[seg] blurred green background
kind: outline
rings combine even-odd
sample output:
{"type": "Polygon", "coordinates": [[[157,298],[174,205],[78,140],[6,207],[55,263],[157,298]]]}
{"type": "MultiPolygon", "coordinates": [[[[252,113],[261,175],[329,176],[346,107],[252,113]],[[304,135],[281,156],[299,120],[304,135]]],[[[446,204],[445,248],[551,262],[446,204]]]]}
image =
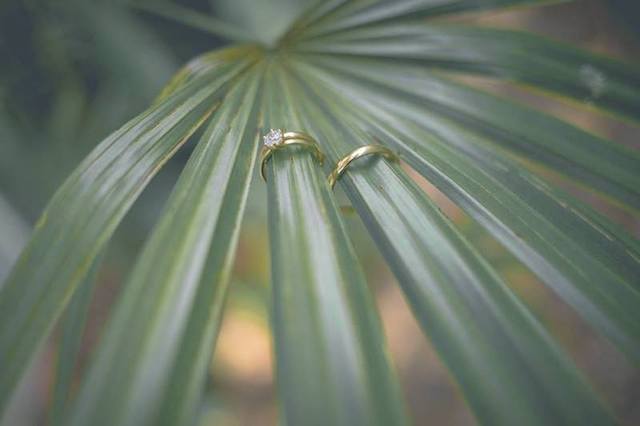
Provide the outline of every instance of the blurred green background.
{"type": "MultiPolygon", "coordinates": [[[[0,283],[28,238],[32,224],[63,179],[100,140],[149,105],[174,72],[190,58],[226,43],[204,31],[117,1],[63,1],[0,1],[0,283]]],[[[277,423],[277,404],[273,385],[271,339],[268,329],[269,261],[264,186],[255,178],[240,241],[231,291],[202,410],[201,424],[234,425],[272,425],[277,423]]],[[[640,372],[629,364],[615,348],[591,331],[568,307],[545,288],[524,267],[426,181],[420,183],[501,272],[561,342],[626,425],[640,424],[640,372]]],[[[420,331],[394,281],[356,216],[344,215],[378,301],[394,361],[399,372],[415,424],[473,425],[473,420],[447,373],[420,331]]],[[[481,25],[527,29],[625,59],[640,58],[640,2],[619,0],[591,0],[540,8],[464,17],[481,25]]],[[[187,145],[168,164],[139,199],[112,241],[101,269],[77,373],[82,373],[120,285],[160,211],[194,145],[187,145]]],[[[260,32],[274,38],[305,5],[304,0],[187,0],[173,3],[219,17],[246,32],[260,32]]],[[[640,149],[639,129],[540,95],[531,95],[514,86],[481,79],[465,79],[476,86],[540,107],[591,131],[640,149]]],[[[33,425],[45,423],[57,339],[54,334],[9,412],[12,425],[33,425]]],[[[624,225],[636,238],[640,233],[639,217],[595,197],[576,185],[547,174],[550,178],[624,225]]]]}

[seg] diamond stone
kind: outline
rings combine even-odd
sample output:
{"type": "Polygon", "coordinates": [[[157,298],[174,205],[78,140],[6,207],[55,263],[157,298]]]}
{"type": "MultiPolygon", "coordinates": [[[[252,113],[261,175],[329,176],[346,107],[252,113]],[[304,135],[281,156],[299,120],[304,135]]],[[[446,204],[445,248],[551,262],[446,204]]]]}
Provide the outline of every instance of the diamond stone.
{"type": "Polygon", "coordinates": [[[283,138],[283,131],[280,129],[271,129],[264,137],[263,135],[264,144],[265,146],[270,147],[271,147],[278,144],[282,142],[283,138]]]}

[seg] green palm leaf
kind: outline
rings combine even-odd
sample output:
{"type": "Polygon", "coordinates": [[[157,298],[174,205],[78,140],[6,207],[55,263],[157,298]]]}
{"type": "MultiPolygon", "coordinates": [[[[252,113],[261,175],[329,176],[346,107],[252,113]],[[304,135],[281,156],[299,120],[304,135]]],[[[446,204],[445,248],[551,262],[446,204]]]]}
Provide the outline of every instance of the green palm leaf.
{"type": "MultiPolygon", "coordinates": [[[[611,221],[526,169],[520,160],[536,163],[599,192],[635,214],[640,207],[640,157],[638,153],[539,112],[453,81],[446,72],[491,76],[547,91],[631,121],[640,121],[640,73],[637,67],[526,33],[430,22],[430,18],[502,7],[549,3],[543,0],[443,0],[365,1],[335,0],[317,3],[301,15],[274,47],[247,45],[211,52],[187,64],[161,93],[155,105],[101,142],[60,188],[40,218],[30,242],[0,292],[0,365],[8,366],[0,377],[0,409],[4,408],[29,363],[64,310],[68,308],[53,418],[71,424],[183,425],[194,420],[220,322],[241,221],[257,156],[258,134],[268,127],[303,130],[317,138],[331,163],[323,169],[307,152],[293,148],[276,152],[268,164],[267,201],[271,253],[273,320],[277,376],[285,424],[407,424],[402,397],[389,361],[377,312],[334,198],[324,178],[333,163],[357,146],[377,142],[400,152],[403,159],[462,208],[634,362],[640,361],[640,244],[611,221]],[[69,383],[79,340],[72,330],[82,328],[92,283],[88,273],[127,211],[155,173],[204,122],[207,126],[122,290],[77,394],[69,396],[69,383]]],[[[400,283],[415,316],[453,376],[479,422],[486,424],[609,424],[615,422],[575,365],[487,262],[398,165],[371,158],[351,167],[340,183],[400,283]]],[[[237,27],[172,4],[144,5],[146,9],[225,38],[248,41],[237,27]]]]}
{"type": "MultiPolygon", "coordinates": [[[[277,152],[268,169],[269,218],[271,237],[274,326],[278,376],[284,404],[283,418],[287,424],[337,425],[364,424],[388,425],[405,423],[398,389],[387,362],[378,319],[362,273],[321,170],[308,153],[285,153],[277,152]]],[[[284,125],[300,129],[303,123],[291,107],[297,103],[277,81],[271,83],[267,99],[265,123],[284,125]]]]}
{"type": "Polygon", "coordinates": [[[211,342],[217,329],[239,227],[239,223],[247,192],[256,150],[257,133],[250,123],[258,122],[257,93],[260,76],[257,72],[242,78],[227,95],[223,104],[216,112],[167,204],[166,212],[142,253],[104,335],[95,360],[73,409],[69,424],[179,424],[185,422],[185,413],[192,409],[200,388],[182,385],[177,390],[174,384],[188,382],[193,375],[195,383],[202,382],[211,348],[202,344],[211,342]],[[112,365],[123,366],[115,372],[112,365]],[[157,411],[164,411],[164,415],[157,416],[157,411]]]}
{"type": "Polygon", "coordinates": [[[482,224],[499,240],[562,296],[589,321],[618,344],[634,359],[640,359],[640,319],[637,307],[640,302],[636,279],[639,267],[637,250],[618,240],[576,208],[569,197],[551,188],[521,167],[515,165],[495,151],[483,148],[482,140],[446,120],[440,119],[434,120],[418,103],[392,104],[394,97],[382,95],[380,90],[359,90],[360,83],[352,80],[347,87],[332,79],[335,97],[344,94],[356,101],[359,109],[371,113],[366,119],[366,129],[378,139],[401,149],[407,161],[482,224]],[[405,117],[414,117],[423,128],[405,117]]]}
{"type": "Polygon", "coordinates": [[[535,35],[513,31],[445,24],[398,24],[394,23],[358,29],[301,42],[296,46],[296,50],[343,56],[385,58],[409,64],[418,63],[424,67],[491,76],[522,83],[547,91],[551,91],[583,103],[605,109],[628,119],[637,121],[637,112],[640,108],[640,72],[638,68],[554,42],[535,35]]]}
{"type": "MultiPolygon", "coordinates": [[[[479,420],[487,424],[511,424],[580,423],[596,420],[602,424],[611,421],[588,391],[581,379],[545,332],[480,256],[474,251],[437,208],[404,173],[399,166],[376,162],[354,170],[343,178],[345,190],[399,280],[416,316],[457,379],[479,420]],[[510,399],[518,408],[503,411],[499,405],[510,399]],[[574,411],[575,406],[585,407],[585,411],[574,411]],[[558,379],[564,383],[562,390],[557,387],[558,379]]],[[[337,153],[347,151],[370,137],[360,130],[342,126],[336,130],[337,118],[316,108],[304,99],[323,98],[322,93],[309,87],[300,87],[293,91],[302,95],[292,104],[308,118],[304,127],[312,130],[332,147],[337,160],[337,153]]],[[[325,111],[338,112],[343,119],[348,116],[332,94],[325,99],[325,111]]]]}
{"type": "Polygon", "coordinates": [[[327,2],[317,9],[312,17],[302,20],[298,25],[313,23],[313,27],[304,32],[303,38],[309,38],[329,34],[335,34],[345,30],[371,26],[382,23],[407,21],[412,22],[440,17],[456,13],[473,12],[510,7],[516,7],[529,4],[536,5],[542,5],[546,3],[561,2],[568,0],[431,0],[381,1],[377,2],[365,1],[360,2],[345,0],[338,0],[327,2]]]}
{"type": "Polygon", "coordinates": [[[0,407],[4,406],[10,393],[35,351],[51,329],[53,322],[61,313],[76,287],[86,274],[91,264],[122,218],[149,180],[176,150],[202,123],[221,94],[221,90],[245,65],[239,64],[220,66],[214,75],[189,85],[162,103],[132,120],[101,143],[82,163],[58,191],[39,220],[31,240],[2,288],[0,310],[3,321],[0,327],[0,364],[14,367],[0,377],[0,407]]]}
{"type": "Polygon", "coordinates": [[[399,65],[383,60],[355,60],[343,61],[322,57],[313,63],[330,68],[332,75],[341,75],[360,84],[367,83],[366,92],[383,93],[389,97],[414,100],[432,115],[441,116],[474,133],[514,154],[545,166],[558,173],[574,179],[588,187],[600,190],[604,195],[614,198],[622,205],[640,209],[640,191],[637,184],[640,180],[640,155],[635,151],[582,130],[546,114],[456,83],[415,66],[399,65]]]}
{"type": "Polygon", "coordinates": [[[80,351],[85,324],[89,314],[90,302],[97,282],[96,278],[100,265],[102,256],[98,255],[86,276],[85,282],[81,283],[71,299],[61,320],[60,326],[62,333],[58,350],[55,372],[55,383],[52,394],[52,402],[50,420],[52,425],[62,425],[65,411],[66,413],[71,394],[72,385],[80,351]]]}

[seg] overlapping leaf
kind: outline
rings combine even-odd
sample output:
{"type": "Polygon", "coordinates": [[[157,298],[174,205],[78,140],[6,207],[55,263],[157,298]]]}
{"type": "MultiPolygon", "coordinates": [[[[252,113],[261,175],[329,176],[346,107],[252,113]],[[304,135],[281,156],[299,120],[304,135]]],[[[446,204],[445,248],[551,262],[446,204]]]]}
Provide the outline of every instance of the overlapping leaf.
{"type": "Polygon", "coordinates": [[[372,26],[379,24],[390,22],[396,23],[404,21],[413,22],[436,18],[459,13],[483,11],[528,5],[540,5],[563,2],[568,0],[411,0],[389,1],[365,1],[359,2],[346,0],[327,1],[322,7],[318,7],[314,14],[304,19],[302,23],[313,23],[312,27],[301,35],[302,40],[328,34],[334,35],[346,30],[372,26]]]}
{"type": "Polygon", "coordinates": [[[640,360],[640,320],[639,316],[640,294],[637,288],[639,258],[633,247],[615,238],[589,217],[597,216],[594,212],[582,213],[567,195],[555,190],[493,149],[489,149],[479,136],[470,133],[453,121],[433,116],[430,111],[406,94],[386,92],[379,85],[374,87],[360,80],[350,79],[347,84],[339,78],[316,67],[315,76],[334,90],[334,95],[348,97],[364,113],[367,132],[377,139],[401,150],[406,161],[463,208],[596,327],[625,350],[632,359],[640,360]]]}
{"type": "Polygon", "coordinates": [[[50,424],[54,426],[63,426],[63,417],[72,395],[72,386],[81,349],[82,340],[94,290],[97,283],[97,276],[103,255],[98,255],[84,281],[72,297],[60,322],[61,336],[58,346],[53,389],[51,399],[51,405],[49,419],[50,424]]]}
{"type": "MultiPolygon", "coordinates": [[[[571,364],[536,320],[516,298],[488,264],[475,252],[454,227],[399,166],[381,161],[361,160],[361,165],[354,164],[342,179],[342,185],[397,277],[418,320],[458,382],[480,422],[486,424],[542,424],[594,422],[604,424],[613,422],[571,364]],[[512,400],[514,405],[505,408],[504,400],[512,400]],[[560,389],[557,381],[565,384],[560,389]]],[[[307,75],[292,83],[291,92],[300,94],[292,105],[306,117],[304,125],[321,139],[334,161],[354,148],[371,142],[371,136],[358,128],[359,118],[346,108],[340,98],[313,83],[307,75]]]]}
{"type": "Polygon", "coordinates": [[[532,34],[513,31],[455,25],[397,24],[393,23],[353,30],[300,42],[295,48],[303,51],[345,56],[385,58],[408,64],[419,64],[424,67],[491,76],[514,81],[572,98],[582,104],[607,110],[631,120],[637,120],[640,109],[640,68],[554,42],[532,34]]]}
{"type": "Polygon", "coordinates": [[[246,66],[246,61],[242,60],[221,67],[206,78],[191,83],[160,104],[132,120],[97,146],[60,188],[45,210],[37,224],[32,238],[0,292],[0,364],[13,366],[0,376],[0,407],[4,407],[11,392],[27,364],[61,313],[76,287],[86,274],[91,264],[137,196],[162,165],[201,124],[224,91],[227,83],[246,66]]]}
{"type": "Polygon", "coordinates": [[[432,115],[441,116],[474,133],[478,134],[508,150],[576,180],[592,189],[598,189],[605,195],[616,199],[620,204],[640,209],[640,189],[637,184],[640,180],[640,155],[635,151],[577,128],[552,116],[456,83],[416,66],[400,65],[384,60],[338,60],[327,57],[315,58],[336,74],[344,75],[353,80],[374,83],[366,87],[372,91],[384,90],[385,96],[412,98],[432,115]]]}
{"type": "MultiPolygon", "coordinates": [[[[293,150],[275,152],[268,168],[268,198],[272,267],[274,337],[277,360],[277,377],[283,403],[283,419],[288,424],[331,425],[377,425],[404,424],[405,420],[399,391],[387,359],[380,324],[372,299],[321,169],[309,152],[293,150]]],[[[271,79],[267,86],[265,123],[271,127],[300,128],[302,123],[293,106],[292,97],[271,79]]]]}
{"type": "Polygon", "coordinates": [[[165,212],[143,251],[117,305],[69,418],[69,425],[101,424],[106,425],[184,424],[192,420],[206,373],[225,295],[241,218],[256,153],[257,130],[254,126],[259,120],[258,88],[261,82],[260,71],[253,69],[232,89],[212,118],[207,130],[188,163],[167,205],[165,212]]]}

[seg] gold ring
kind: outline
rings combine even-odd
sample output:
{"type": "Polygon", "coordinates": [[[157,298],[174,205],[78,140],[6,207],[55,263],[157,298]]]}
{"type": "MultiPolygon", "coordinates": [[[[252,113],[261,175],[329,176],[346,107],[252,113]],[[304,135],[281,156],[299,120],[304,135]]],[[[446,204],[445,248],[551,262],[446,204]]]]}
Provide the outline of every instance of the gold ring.
{"type": "Polygon", "coordinates": [[[291,131],[286,132],[282,129],[271,129],[263,138],[264,142],[264,146],[261,153],[261,176],[266,183],[266,164],[276,150],[293,145],[304,147],[310,150],[320,165],[324,164],[324,155],[319,148],[318,143],[310,136],[304,133],[291,131]]]}
{"type": "Polygon", "coordinates": [[[337,181],[346,170],[350,163],[359,158],[369,155],[380,155],[390,161],[398,161],[398,155],[386,147],[379,145],[372,144],[359,147],[338,161],[335,168],[328,177],[328,182],[331,188],[333,189],[337,181]]]}

